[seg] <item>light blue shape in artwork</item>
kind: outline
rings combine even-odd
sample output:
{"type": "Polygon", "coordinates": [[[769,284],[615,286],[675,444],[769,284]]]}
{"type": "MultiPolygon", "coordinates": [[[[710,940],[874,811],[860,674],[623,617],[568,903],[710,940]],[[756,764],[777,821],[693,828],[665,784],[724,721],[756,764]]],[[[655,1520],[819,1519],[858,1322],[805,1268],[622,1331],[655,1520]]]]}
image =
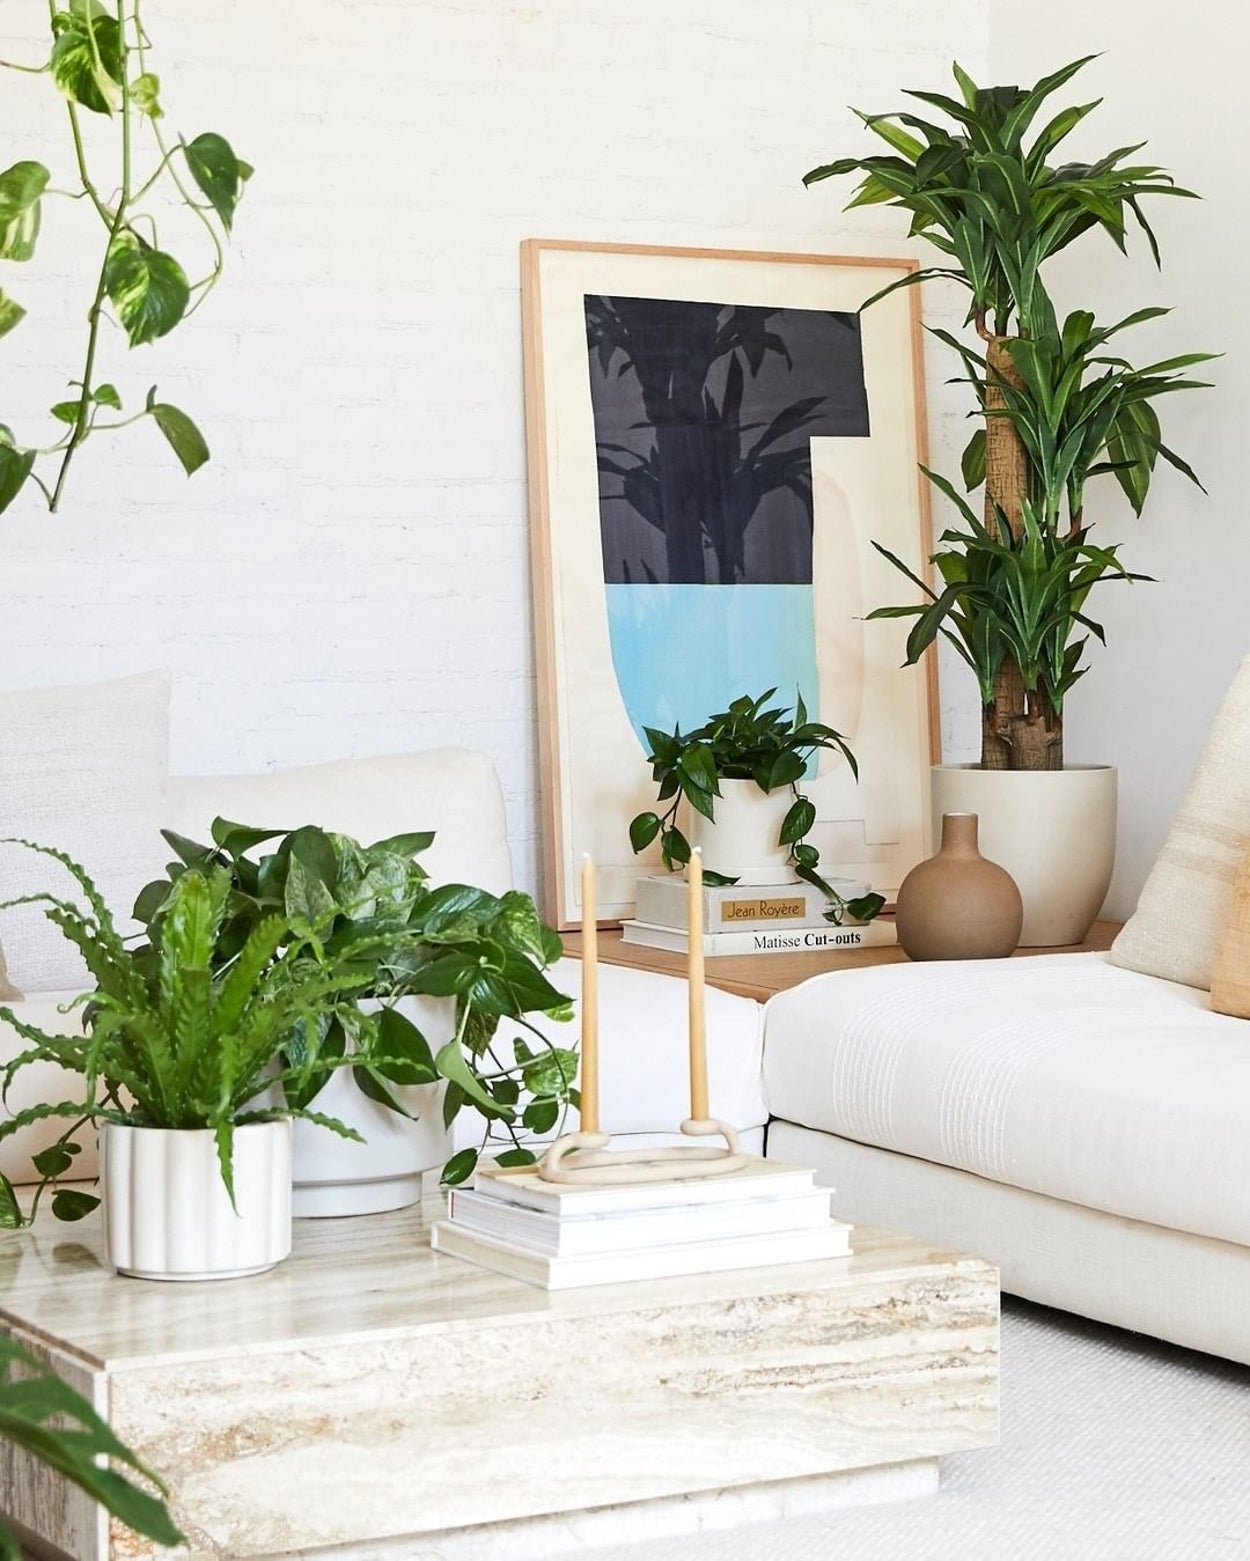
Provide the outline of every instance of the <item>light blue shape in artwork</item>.
{"type": "Polygon", "coordinates": [[[628,716],[645,754],[649,749],[644,727],[691,730],[744,694],[753,698],[775,686],[777,704],[793,707],[797,689],[815,718],[819,705],[812,584],[606,584],[610,644],[615,672],[628,716]]]}

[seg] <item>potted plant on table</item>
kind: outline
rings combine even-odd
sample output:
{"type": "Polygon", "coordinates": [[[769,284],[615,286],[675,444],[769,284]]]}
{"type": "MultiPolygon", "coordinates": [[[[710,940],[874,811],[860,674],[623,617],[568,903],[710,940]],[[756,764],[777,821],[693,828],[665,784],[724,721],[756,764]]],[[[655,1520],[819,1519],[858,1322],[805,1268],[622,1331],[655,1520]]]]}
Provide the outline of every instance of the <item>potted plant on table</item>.
{"type": "MultiPolygon", "coordinates": [[[[553,1044],[528,1016],[567,1021],[573,1010],[544,972],[563,953],[557,934],[542,925],[531,898],[513,890],[500,897],[466,884],[431,886],[417,858],[434,836],[415,831],[366,846],[348,836],[307,825],[289,833],[216,819],[206,844],[164,831],[178,859],[137,897],[135,916],[159,939],[171,885],[189,871],[225,872],[231,885],[228,917],[215,958],[224,966],[265,918],[278,916],[294,927],[315,917],[318,944],[297,949],[298,962],[328,961],[353,974],[353,983],[317,1019],[316,1053],[345,1061],[343,1068],[287,1080],[287,1097],[295,1106],[329,1112],[355,1130],[350,1140],[310,1120],[296,1120],[294,1135],[294,1210],[304,1216],[370,1213],[407,1206],[420,1198],[422,1173],[445,1162],[444,1181],[461,1181],[471,1173],[482,1149],[499,1148],[502,1163],[524,1164],[535,1157],[524,1138],[554,1129],[575,1099],[576,1053],[553,1044]],[[481,1145],[448,1158],[448,1127],[461,1110],[474,1111],[485,1123],[481,1145]]],[[[282,1055],[289,1071],[307,1044],[303,1025],[293,1033],[282,1055]]]]}
{"type": "Polygon", "coordinates": [[[890,150],[882,155],[841,159],[808,172],[805,184],[854,173],[862,176],[851,205],[887,203],[910,213],[910,232],[936,245],[945,263],[910,274],[903,286],[931,277],[946,278],[967,290],[969,339],[932,332],[957,354],[983,420],[962,455],[963,486],[984,491],[980,515],[945,476],[927,473],[963,521],[941,533],[936,589],[904,561],[880,549],[918,589],[921,601],[876,610],[871,617],[914,617],[906,654],[912,664],[942,635],[976,673],[983,713],[979,766],[938,768],[934,774],[934,812],[978,812],[982,847],[1018,879],[1025,901],[1024,944],[1080,942],[1097,912],[1110,882],[1115,830],[1115,771],[1106,766],[1063,770],[1063,715],[1066,696],[1083,674],[1082,655],[1090,633],[1102,641],[1102,627],[1087,614],[1090,591],[1102,582],[1141,580],[1121,563],[1117,547],[1092,543],[1084,502],[1090,478],[1112,474],[1139,515],[1159,457],[1196,482],[1192,470],[1164,443],[1154,402],[1162,395],[1198,386],[1184,371],[1212,355],[1191,352],[1135,368],[1112,339],[1168,311],[1144,308],[1108,326],[1079,309],[1060,322],[1042,276],[1047,262],[1085,233],[1102,231],[1123,251],[1130,215],[1159,256],[1141,201],[1155,195],[1188,196],[1161,167],[1131,161],[1139,146],[1121,148],[1092,163],[1056,163],[1055,150],[1098,103],[1070,104],[1033,129],[1046,101],[1089,62],[1087,56],[1027,87],[979,87],[956,65],[960,99],[927,92],[908,94],[942,112],[945,124],[907,112],[859,115],[890,150]]]}
{"type": "Polygon", "coordinates": [[[693,844],[701,849],[706,884],[777,884],[801,879],[819,889],[829,900],[828,918],[839,923],[846,914],[858,922],[873,918],[885,902],[880,894],[859,895],[847,901],[819,871],[819,850],[806,839],[817,820],[815,807],[799,788],[813,755],[821,750],[839,752],[857,776],[857,762],[845,739],[830,726],[810,719],[800,694],[794,707],[767,707],[777,690],[770,689],[756,699],[743,695],[689,734],[647,728],[653,779],[659,784],[659,801],[670,803],[663,815],[647,810],[630,821],[630,840],[636,854],[659,839],[664,867],[671,872],[688,863],[693,844]],[[693,843],[677,823],[682,800],[688,804],[693,843]]]}
{"type": "Polygon", "coordinates": [[[323,1017],[344,1011],[368,979],[359,962],[319,952],[316,926],[273,915],[262,918],[224,961],[219,956],[230,913],[231,881],[225,869],[189,870],[172,885],[150,944],[131,950],[117,932],[108,909],[83,868],[53,848],[30,846],[61,863],[81,888],[86,908],[44,893],[33,897],[82,954],[96,985],[86,1002],[85,1034],[49,1035],[0,1007],[0,1015],[27,1045],[2,1071],[5,1091],[20,1068],[50,1062],[83,1080],[75,1099],[37,1104],[0,1122],[0,1140],[51,1117],[70,1124],[33,1162],[44,1179],[25,1215],[7,1178],[0,1178],[0,1224],[11,1228],[33,1220],[44,1188],[53,1184],[52,1212],[65,1219],[80,1219],[102,1200],[79,1189],[54,1185],[73,1170],[81,1129],[99,1126],[106,1257],[122,1273],[161,1279],[224,1278],[263,1271],[289,1255],[291,1241],[290,1118],[300,1116],[350,1136],[352,1129],[300,1103],[300,1091],[348,1062],[319,1048],[323,1017]],[[305,1042],[292,1058],[290,1037],[298,1029],[305,1042]]]}

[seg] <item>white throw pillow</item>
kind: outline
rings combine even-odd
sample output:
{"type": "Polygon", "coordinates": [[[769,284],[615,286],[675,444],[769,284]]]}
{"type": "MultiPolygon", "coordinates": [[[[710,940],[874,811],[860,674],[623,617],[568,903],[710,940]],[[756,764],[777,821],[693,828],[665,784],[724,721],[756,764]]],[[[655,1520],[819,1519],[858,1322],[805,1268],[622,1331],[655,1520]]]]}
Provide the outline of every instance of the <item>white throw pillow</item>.
{"type": "MultiPolygon", "coordinates": [[[[168,852],[158,833],[164,821],[163,787],[168,768],[169,678],[161,671],[102,684],[0,693],[0,838],[17,837],[60,849],[88,870],[123,932],[132,929],[130,914],[136,894],[146,881],[161,875],[168,852]]],[[[0,914],[10,980],[28,994],[90,988],[91,982],[79,954],[36,905],[24,905],[0,914]]],[[[76,883],[59,862],[16,846],[0,846],[0,901],[40,892],[81,902],[76,883]]]]}
{"type": "Polygon", "coordinates": [[[1231,909],[1233,884],[1240,861],[1250,847],[1250,660],[1247,656],[1218,711],[1186,796],[1143,890],[1135,912],[1113,944],[1109,957],[1115,964],[1184,985],[1209,990],[1215,953],[1231,909]]]}

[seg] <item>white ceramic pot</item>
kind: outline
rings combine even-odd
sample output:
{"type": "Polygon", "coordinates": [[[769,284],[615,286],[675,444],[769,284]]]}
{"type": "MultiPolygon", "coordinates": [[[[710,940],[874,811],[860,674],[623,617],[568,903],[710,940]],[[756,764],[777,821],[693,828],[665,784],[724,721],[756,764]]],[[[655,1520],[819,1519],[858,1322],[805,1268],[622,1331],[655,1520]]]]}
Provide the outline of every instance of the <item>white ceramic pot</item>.
{"type": "Polygon", "coordinates": [[[939,838],[943,813],[968,812],[978,814],[980,854],[1006,869],[1018,885],[1025,906],[1020,946],[1043,947],[1081,943],[1100,911],[1110,885],[1115,855],[1117,792],[1117,771],[1111,766],[1073,766],[1060,771],[987,771],[975,766],[940,765],[931,771],[931,799],[935,838],[939,838]]]}
{"type": "MultiPolygon", "coordinates": [[[[414,1119],[406,1118],[364,1095],[355,1082],[350,1068],[334,1071],[312,1103],[312,1109],[335,1118],[359,1132],[364,1142],[346,1139],[326,1128],[304,1121],[295,1121],[293,1213],[297,1217],[336,1217],[385,1212],[410,1206],[421,1198],[423,1173],[443,1165],[451,1152],[449,1135],[442,1122],[442,1084],[391,1088],[392,1092],[414,1119]]],[[[422,1031],[435,1051],[452,1034],[453,1012],[450,1000],[404,998],[394,1005],[422,1031]]]]}
{"type": "Polygon", "coordinates": [[[284,1121],[247,1124],[235,1129],[233,1164],[236,1203],[233,1207],[222,1180],[215,1137],[211,1130],[170,1130],[103,1124],[100,1134],[100,1176],[106,1261],[120,1273],[147,1279],[188,1281],[233,1278],[263,1272],[285,1259],[291,1251],[291,1123],[284,1121]]]}
{"type": "Polygon", "coordinates": [[[789,847],[777,844],[782,824],[794,800],[789,786],[765,794],[753,780],[723,779],[719,782],[721,795],[714,800],[715,819],[710,821],[691,809],[690,828],[692,845],[701,847],[704,869],[734,878],[742,885],[790,884],[797,881],[788,861],[789,847]]]}

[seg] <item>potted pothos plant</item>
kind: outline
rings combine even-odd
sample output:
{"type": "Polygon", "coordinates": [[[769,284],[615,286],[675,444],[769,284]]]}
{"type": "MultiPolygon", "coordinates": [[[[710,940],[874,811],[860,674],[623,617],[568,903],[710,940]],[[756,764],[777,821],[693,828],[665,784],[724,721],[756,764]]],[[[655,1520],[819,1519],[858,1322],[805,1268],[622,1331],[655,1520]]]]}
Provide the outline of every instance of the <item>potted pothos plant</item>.
{"type": "Polygon", "coordinates": [[[1143,143],[1119,148],[1090,162],[1062,161],[1059,149],[1099,101],[1048,108],[1049,100],[1090,61],[1089,55],[1027,86],[979,86],[956,64],[957,97],[919,90],[906,95],[938,112],[936,119],[908,110],[858,115],[888,149],[876,155],[845,157],[809,171],[805,183],[858,174],[851,206],[887,204],[908,215],[908,233],[930,242],[942,258],[874,296],[933,277],[952,282],[967,292],[966,334],[931,330],[958,358],[979,420],[961,460],[964,495],[947,475],[926,473],[959,518],[940,535],[933,585],[914,563],[880,550],[916,588],[916,600],[874,610],[870,618],[913,618],[906,659],[914,664],[941,634],[975,673],[983,712],[980,765],[934,771],[934,811],[977,811],[983,849],[1017,876],[1026,902],[1024,943],[1078,942],[1097,913],[1110,879],[1114,843],[1115,771],[1106,766],[1064,771],[1063,717],[1066,698],[1083,674],[1087,639],[1105,637],[1089,606],[1095,586],[1143,580],[1120,560],[1119,547],[1093,541],[1086,494],[1094,478],[1111,476],[1140,515],[1160,459],[1197,483],[1193,470],[1164,441],[1156,405],[1162,396],[1201,387],[1186,371],[1213,355],[1191,351],[1136,367],[1124,354],[1119,337],[1169,312],[1146,307],[1108,324],[1081,308],[1059,319],[1048,289],[1048,263],[1085,235],[1103,235],[1125,251],[1130,221],[1140,229],[1157,263],[1159,250],[1143,206],[1154,197],[1192,197],[1161,167],[1135,159],[1143,143]],[[1027,843],[1046,838],[1045,862],[1027,843]]]}
{"type": "Polygon", "coordinates": [[[285,832],[217,819],[206,844],[164,831],[177,860],[137,898],[135,917],[159,939],[170,887],[189,871],[222,871],[230,877],[230,899],[217,957],[225,967],[258,924],[276,915],[293,928],[316,926],[316,945],[303,941],[294,956],[301,965],[328,961],[355,977],[340,1002],[295,1027],[283,1047],[288,1097],[297,1108],[316,1107],[352,1124],[359,1138],[348,1141],[306,1120],[295,1127],[295,1213],[302,1216],[378,1212],[417,1201],[423,1172],[445,1162],[442,1180],[454,1184],[471,1174],[481,1153],[490,1151],[506,1164],[527,1164],[535,1157],[525,1140],[556,1127],[576,1098],[577,1053],[553,1044],[530,1016],[562,1021],[572,1018],[570,999],[553,986],[545,971],[563,953],[557,933],[543,925],[529,896],[513,890],[499,897],[467,884],[431,886],[418,858],[434,835],[415,831],[368,844],[311,825],[285,832]],[[473,1112],[482,1122],[481,1142],[448,1158],[447,1129],[461,1111],[473,1112]],[[290,1077],[307,1048],[346,1062],[344,1071],[290,1077]]]}
{"type": "Polygon", "coordinates": [[[839,753],[857,777],[857,762],[844,737],[828,725],[811,719],[800,693],[793,707],[768,705],[778,691],[774,688],[755,698],[742,696],[689,733],[646,728],[653,779],[658,783],[658,802],[669,804],[661,814],[649,809],[634,816],[629,829],[632,848],[638,854],[659,840],[663,864],[670,873],[686,865],[696,844],[702,853],[704,881],[710,885],[777,883],[802,879],[827,895],[829,920],[870,921],[884,905],[884,897],[874,893],[846,900],[820,871],[819,849],[807,839],[816,821],[815,806],[800,788],[814,754],[824,750],[839,753]],[[691,839],[678,823],[682,802],[688,804],[691,839]]]}
{"type": "MultiPolygon", "coordinates": [[[[217,131],[203,131],[189,139],[170,130],[165,122],[162,89],[140,0],[72,0],[65,6],[52,1],[44,47],[29,60],[4,60],[10,74],[38,81],[63,99],[68,121],[65,166],[54,173],[41,161],[25,157],[0,172],[0,261],[29,262],[36,252],[44,202],[58,197],[73,200],[96,229],[99,257],[80,303],[66,313],[84,321],[81,356],[70,371],[66,396],[51,407],[52,437],[27,442],[0,421],[0,512],[25,491],[37,488],[51,511],[59,508],[76,455],[88,438],[142,422],[156,426],[189,476],[209,459],[208,444],[189,414],[161,397],[155,384],[140,396],[117,389],[105,361],[106,326],[116,325],[131,349],[166,336],[201,305],[218,280],[238,204],[253,170],[217,131]],[[190,272],[159,241],[159,229],[172,205],[188,211],[203,247],[190,272]],[[104,155],[94,130],[108,123],[112,145],[104,155]]],[[[0,289],[0,338],[19,325],[26,311],[8,292],[0,289]]],[[[74,260],[92,251],[75,236],[74,260]]]]}
{"type": "MultiPolygon", "coordinates": [[[[0,1177],[0,1224],[13,1229],[35,1218],[44,1189],[53,1187],[52,1212],[63,1219],[79,1219],[103,1201],[106,1258],[119,1272],[160,1279],[224,1278],[262,1271],[287,1257],[291,1243],[290,1118],[303,1117],[349,1137],[354,1130],[304,1104],[310,1083],[350,1062],[319,1047],[325,1016],[347,1011],[370,978],[360,959],[324,951],[314,923],[266,914],[222,957],[222,941],[230,925],[232,887],[229,872],[218,866],[189,870],[171,885],[148,944],[129,948],[86,871],[61,851],[27,842],[21,843],[59,862],[79,885],[84,906],[43,893],[29,897],[81,952],[95,985],[86,997],[83,1034],[49,1034],[0,1007],[2,1017],[27,1045],[2,1071],[3,1091],[27,1065],[53,1063],[82,1081],[73,1099],[38,1103],[0,1121],[0,1140],[46,1119],[65,1119],[67,1128],[33,1160],[42,1180],[26,1213],[7,1178],[0,1177]],[[101,1197],[58,1183],[72,1175],[83,1128],[99,1128],[101,1197]],[[293,1056],[289,1037],[298,1029],[305,1042],[293,1056]]],[[[376,1026],[361,1037],[371,1056],[383,1034],[376,1026]]]]}

